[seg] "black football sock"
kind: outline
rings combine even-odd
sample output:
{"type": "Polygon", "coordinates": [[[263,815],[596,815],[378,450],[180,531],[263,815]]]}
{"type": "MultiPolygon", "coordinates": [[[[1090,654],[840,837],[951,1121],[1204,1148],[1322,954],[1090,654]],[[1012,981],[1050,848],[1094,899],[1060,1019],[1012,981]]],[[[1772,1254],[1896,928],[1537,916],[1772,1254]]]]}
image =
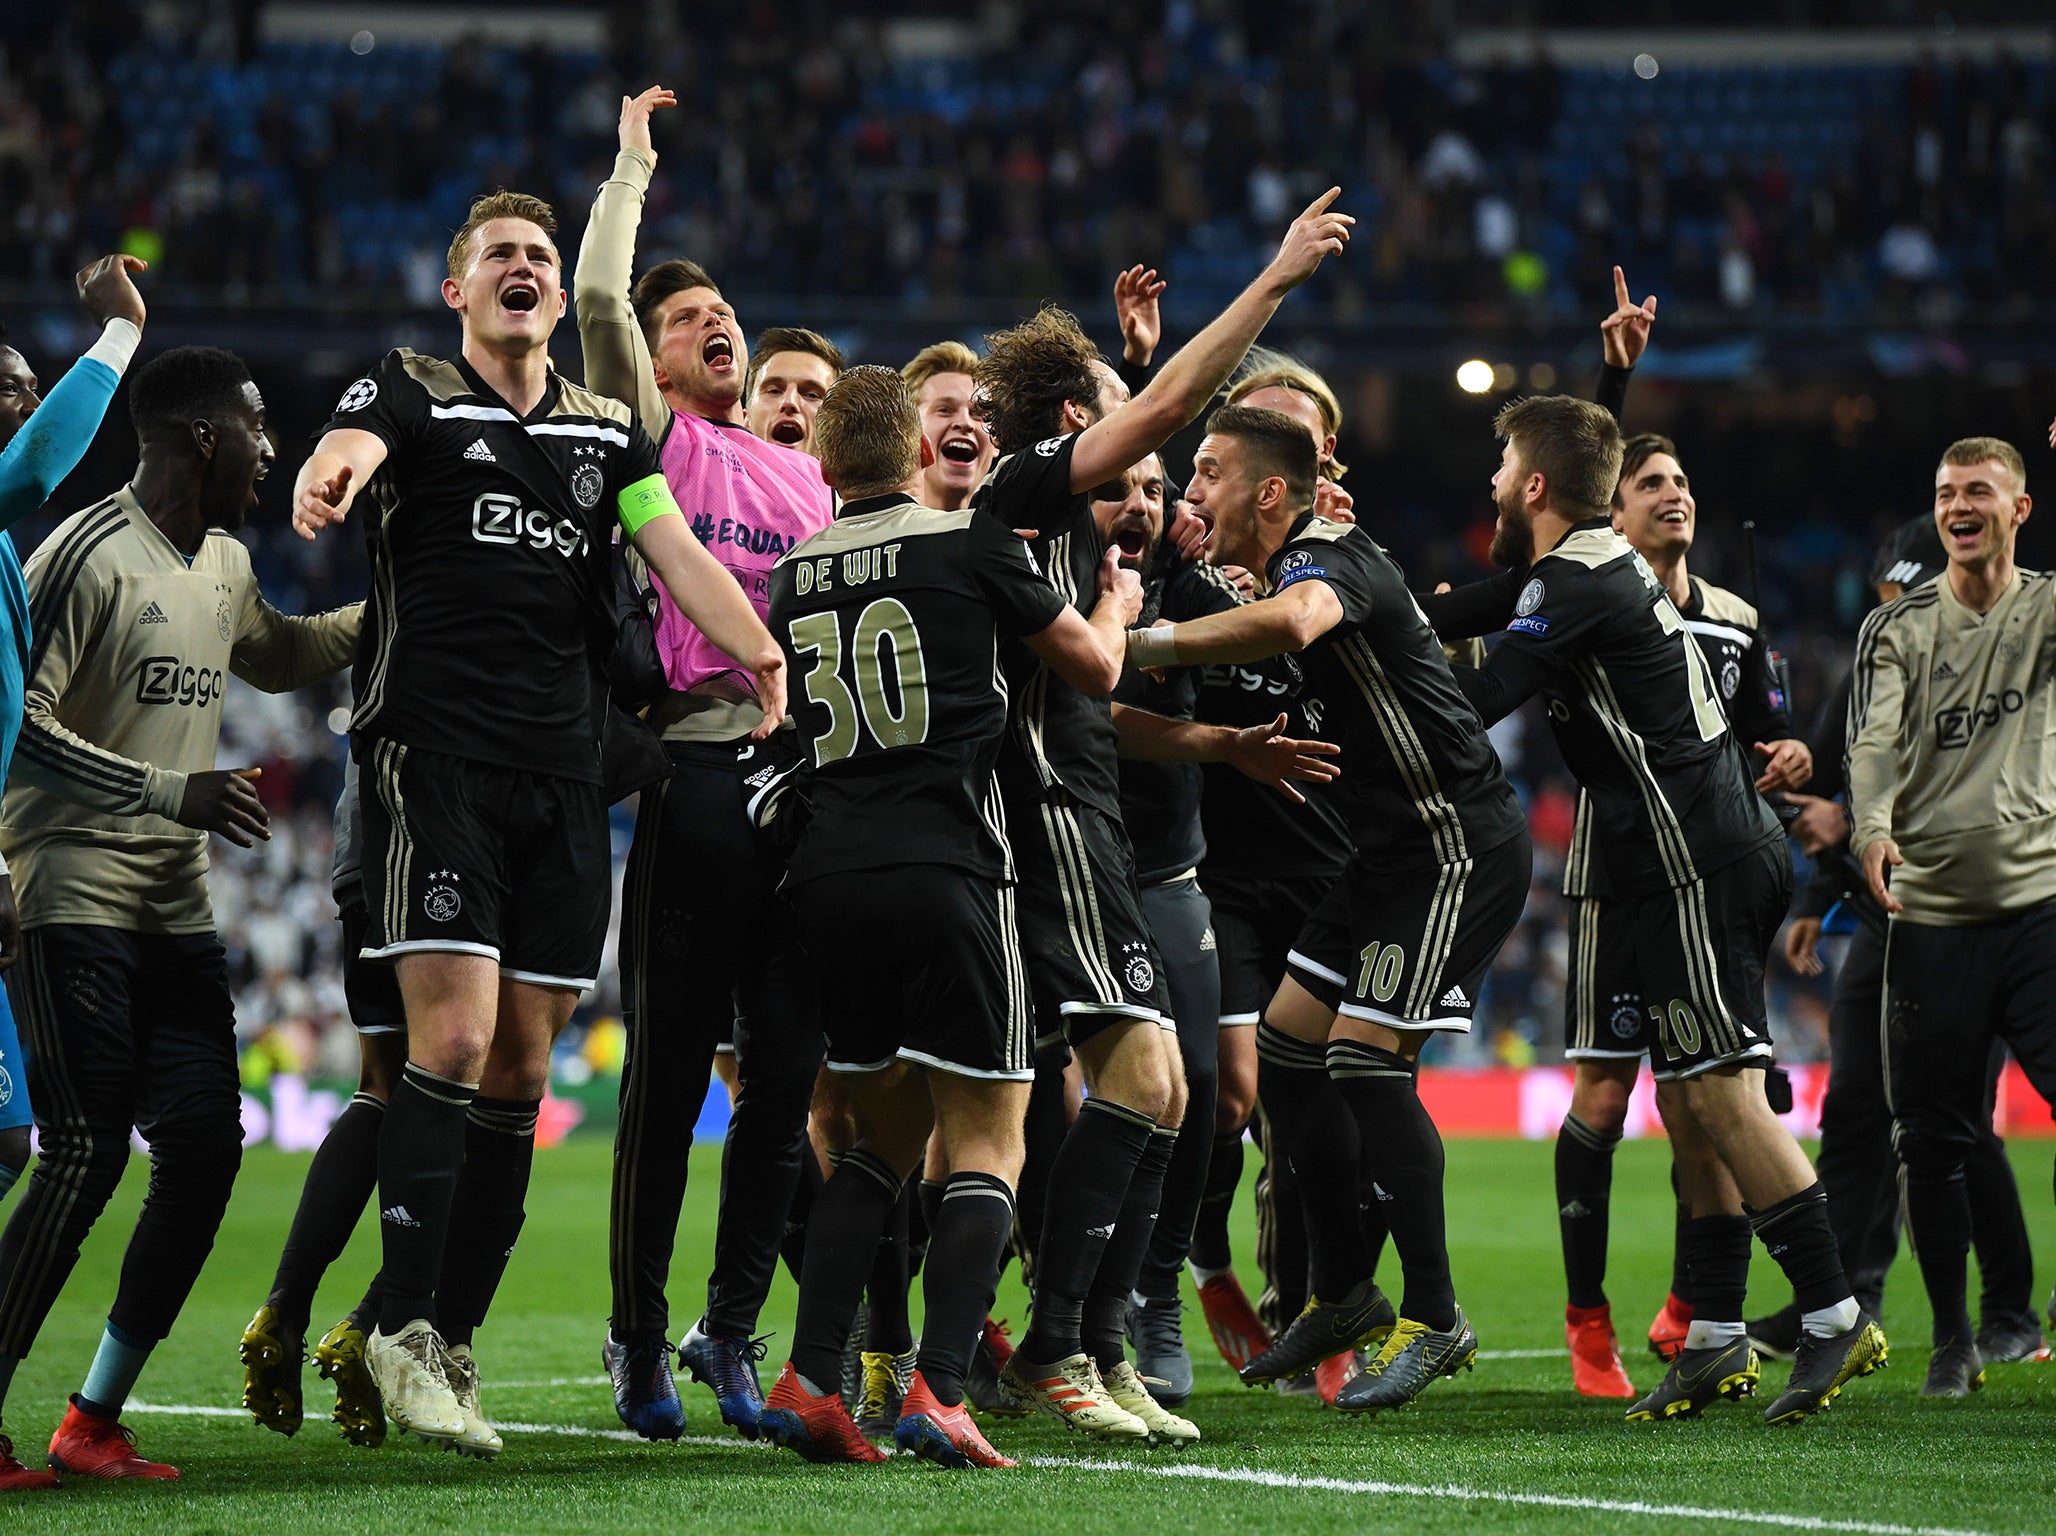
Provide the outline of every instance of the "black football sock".
{"type": "Polygon", "coordinates": [[[1327,1070],[1357,1123],[1373,1178],[1372,1193],[1383,1211],[1405,1280],[1400,1315],[1439,1332],[1455,1326],[1456,1307],[1447,1249],[1443,1192],[1444,1152],[1439,1132],[1418,1097],[1415,1065],[1396,1053],[1347,1039],[1330,1041],[1326,1054],[1327,1070]]]}
{"type": "Polygon", "coordinates": [[[1971,1229],[1982,1282],[1979,1315],[1987,1325],[2033,1314],[2033,1257],[2016,1178],[2002,1141],[1985,1133],[1975,1138],[1966,1152],[1964,1186],[1970,1209],[1971,1229]]]}
{"type": "Polygon", "coordinates": [[[456,1188],[437,1299],[440,1331],[449,1345],[468,1345],[487,1315],[525,1220],[525,1199],[531,1177],[539,1101],[479,1097],[467,1111],[465,1163],[456,1188]]]}
{"type": "Polygon", "coordinates": [[[1682,1197],[1675,1162],[1672,1164],[1670,1179],[1676,1203],[1674,1218],[1673,1269],[1669,1294],[1689,1305],[1693,1303],[1692,1274],[1688,1258],[1686,1233],[1693,1218],[1688,1205],[1682,1197]]]}
{"type": "MultiPolygon", "coordinates": [[[[1817,1179],[1805,1189],[1752,1216],[1754,1232],[1791,1282],[1795,1303],[1811,1326],[1813,1315],[1850,1300],[1852,1295],[1828,1219],[1825,1191],[1817,1179]]],[[[1965,1214],[1955,1250],[1955,1312],[1968,1322],[1963,1306],[1964,1264],[1968,1236],[1967,1201],[1960,1208],[1965,1214]]],[[[1927,1234],[1917,1233],[1924,1276],[1927,1269],[1927,1234]]],[[[1941,1342],[1940,1324],[1951,1316],[1936,1304],[1937,1342],[1941,1342]]]]}
{"type": "Polygon", "coordinates": [[[1214,1139],[1213,1126],[1218,1087],[1212,1051],[1188,1051],[1186,1058],[1188,1098],[1163,1185],[1155,1230],[1134,1289],[1136,1295],[1159,1304],[1175,1304],[1179,1295],[1179,1281],[1190,1252],[1200,1202],[1205,1194],[1214,1139]]]}
{"type": "Polygon", "coordinates": [[[954,1173],[945,1183],[935,1184],[937,1213],[930,1225],[930,1262],[924,1271],[924,1324],[917,1367],[933,1393],[946,1408],[963,1401],[963,1382],[994,1299],[1003,1250],[1016,1216],[1012,1194],[1005,1182],[992,1174],[954,1173]]]}
{"type": "Polygon", "coordinates": [[[1254,1182],[1257,1237],[1256,1257],[1262,1280],[1255,1303],[1260,1319],[1275,1335],[1291,1323],[1306,1306],[1309,1288],[1309,1242],[1306,1209],[1301,1199],[1299,1182],[1284,1148],[1259,1106],[1257,1121],[1263,1163],[1254,1182]]]}
{"type": "Polygon", "coordinates": [[[934,1220],[938,1213],[946,1182],[922,1178],[914,1184],[914,1201],[910,1212],[908,1257],[910,1280],[921,1273],[932,1238],[934,1220]]]}
{"type": "Polygon", "coordinates": [[[800,1162],[798,1179],[781,1238],[779,1249],[780,1256],[796,1284],[800,1275],[804,1258],[808,1218],[824,1182],[818,1159],[810,1143],[800,1162]]]}
{"type": "Polygon", "coordinates": [[[1198,1209],[1189,1254],[1189,1261],[1196,1270],[1208,1272],[1228,1271],[1234,1265],[1228,1223],[1245,1168],[1244,1130],[1216,1133],[1213,1140],[1206,1184],[1198,1209]]]}
{"type": "Polygon", "coordinates": [[[1125,1361],[1124,1341],[1127,1312],[1158,1224],[1163,1192],[1179,1136],[1177,1129],[1159,1126],[1154,1127],[1138,1160],[1114,1230],[1084,1304],[1081,1320],[1081,1342],[1104,1373],[1125,1361]]]}
{"type": "Polygon", "coordinates": [[[1569,1305],[1578,1309],[1606,1306],[1604,1283],[1608,1252],[1611,1187],[1615,1152],[1622,1135],[1597,1131],[1572,1114],[1566,1114],[1556,1141],[1554,1163],[1561,1239],[1569,1305]]]}
{"type": "Polygon", "coordinates": [[[346,1320],[367,1336],[378,1324],[384,1291],[383,1270],[374,1275],[363,1297],[347,1316],[346,1320]]]}
{"type": "Polygon", "coordinates": [[[372,1095],[358,1092],[331,1124],[311,1162],[267,1302],[278,1310],[288,1335],[305,1334],[314,1294],[327,1270],[341,1254],[377,1184],[379,1142],[386,1105],[372,1095]]]}
{"type": "Polygon", "coordinates": [[[1749,1218],[1741,1215],[1714,1215],[1687,1219],[1681,1241],[1686,1257],[1694,1309],[1694,1324],[1730,1324],[1739,1326],[1743,1320],[1751,1250],[1749,1218]]]}
{"type": "Polygon", "coordinates": [[[1050,1167],[1044,1227],[1035,1251],[1035,1280],[1032,1320],[1019,1348],[1027,1360],[1048,1365],[1082,1351],[1081,1328],[1083,1309],[1119,1221],[1137,1167],[1156,1128],[1152,1117],[1101,1098],[1088,1098],[1050,1167]]]}
{"type": "Polygon", "coordinates": [[[1066,1106],[1063,1064],[1067,1057],[1047,1050],[1036,1053],[1034,1079],[1024,1126],[1024,1163],[1016,1194],[1016,1224],[1009,1243],[1021,1263],[1021,1278],[1034,1294],[1036,1250],[1046,1226],[1052,1169],[1072,1128],[1066,1106]]]}
{"type": "Polygon", "coordinates": [[[479,1085],[455,1083],[409,1061],[388,1105],[379,1145],[379,1199],[382,1238],[384,1291],[380,1304],[379,1330],[390,1338],[417,1318],[437,1322],[435,1290],[440,1278],[451,1207],[465,1153],[467,1114],[479,1085]]]}
{"type": "Polygon", "coordinates": [[[790,1360],[816,1391],[833,1391],[840,1381],[842,1354],[882,1232],[900,1194],[902,1181],[886,1161],[859,1147],[844,1154],[818,1196],[810,1216],[790,1360]]]}
{"type": "Polygon", "coordinates": [[[1358,1190],[1358,1170],[1362,1150],[1358,1122],[1328,1073],[1325,1046],[1293,1038],[1265,1022],[1258,1025],[1259,1089],[1274,1149],[1290,1161],[1304,1210],[1310,1257],[1309,1280],[1314,1297],[1337,1302],[1371,1274],[1370,1256],[1363,1238],[1358,1190]]]}
{"type": "Polygon", "coordinates": [[[865,1352],[903,1354],[912,1348],[913,1342],[907,1306],[911,1278],[908,1256],[910,1212],[916,1197],[912,1181],[901,1189],[900,1196],[881,1233],[866,1287],[867,1323],[862,1347],[865,1352]]]}

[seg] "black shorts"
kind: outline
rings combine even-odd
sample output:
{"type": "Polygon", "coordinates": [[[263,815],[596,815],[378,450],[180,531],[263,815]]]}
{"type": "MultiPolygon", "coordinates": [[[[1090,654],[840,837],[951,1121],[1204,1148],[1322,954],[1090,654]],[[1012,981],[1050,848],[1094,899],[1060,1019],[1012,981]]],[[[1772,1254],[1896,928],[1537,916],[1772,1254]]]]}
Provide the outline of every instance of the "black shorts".
{"type": "Polygon", "coordinates": [[[1308,917],[1335,880],[1333,875],[1298,878],[1264,878],[1237,880],[1203,874],[1202,881],[1211,904],[1221,980],[1221,1027],[1253,1026],[1259,1023],[1287,970],[1288,956],[1308,917]]]}
{"type": "Polygon", "coordinates": [[[1453,864],[1397,871],[1354,858],[1305,924],[1288,959],[1292,974],[1311,994],[1344,1017],[1400,1031],[1468,1031],[1486,973],[1523,913],[1532,873],[1532,851],[1525,831],[1498,847],[1453,864]]]}
{"type": "Polygon", "coordinates": [[[1645,898],[1571,897],[1568,933],[1569,960],[1565,991],[1566,1057],[1573,1060],[1638,1060],[1650,1052],[1652,1031],[1643,996],[1634,943],[1637,932],[1636,908],[1645,898]]]}
{"type": "Polygon", "coordinates": [[[1623,919],[1620,941],[1633,963],[1631,979],[1647,1025],[1653,1074],[1659,1082],[1686,1079],[1720,1066],[1746,1062],[1767,1066],[1772,1055],[1764,992],[1765,961],[1790,906],[1792,886],[1790,854],[1782,838],[1685,885],[1647,895],[1614,899],[1623,919]]]}
{"type": "Polygon", "coordinates": [[[1015,1081],[1033,1080],[1033,1033],[1011,889],[963,870],[927,863],[820,875],[793,886],[790,895],[809,962],[822,981],[828,1071],[871,1073],[903,1060],[968,1077],[1015,1081]]]}
{"type": "Polygon", "coordinates": [[[364,958],[362,953],[370,917],[360,893],[342,903],[338,914],[343,931],[343,960],[345,996],[352,1024],[362,1035],[406,1034],[404,1006],[393,967],[364,958]]]}
{"type": "Polygon", "coordinates": [[[602,786],[425,752],[383,739],[365,743],[361,794],[363,890],[370,921],[362,953],[382,961],[418,952],[472,953],[497,960],[503,978],[544,986],[582,989],[594,986],[600,968],[611,899],[611,848],[602,786]]]}

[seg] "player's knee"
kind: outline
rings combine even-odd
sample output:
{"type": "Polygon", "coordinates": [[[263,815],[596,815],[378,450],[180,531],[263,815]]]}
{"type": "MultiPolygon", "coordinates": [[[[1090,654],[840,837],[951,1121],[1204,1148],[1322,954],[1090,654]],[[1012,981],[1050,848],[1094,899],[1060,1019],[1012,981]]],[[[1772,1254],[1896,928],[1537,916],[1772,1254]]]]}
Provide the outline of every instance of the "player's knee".
{"type": "Polygon", "coordinates": [[[1217,1133],[1224,1134],[1242,1131],[1247,1126],[1254,1109],[1255,1099],[1255,1084],[1253,1080],[1245,1082],[1239,1078],[1222,1077],[1218,1081],[1214,1117],[1214,1126],[1217,1133]]]}
{"type": "Polygon", "coordinates": [[[1592,1072],[1581,1067],[1575,1079],[1570,1113],[1587,1126],[1604,1135],[1620,1135],[1624,1130],[1632,1089],[1632,1080],[1623,1081],[1617,1076],[1592,1072]]]}
{"type": "Polygon", "coordinates": [[[211,1120],[194,1120],[170,1127],[157,1126],[150,1142],[154,1187],[159,1181],[175,1178],[180,1184],[197,1191],[219,1191],[223,1199],[235,1180],[242,1160],[243,1143],[240,1123],[211,1120]]]}

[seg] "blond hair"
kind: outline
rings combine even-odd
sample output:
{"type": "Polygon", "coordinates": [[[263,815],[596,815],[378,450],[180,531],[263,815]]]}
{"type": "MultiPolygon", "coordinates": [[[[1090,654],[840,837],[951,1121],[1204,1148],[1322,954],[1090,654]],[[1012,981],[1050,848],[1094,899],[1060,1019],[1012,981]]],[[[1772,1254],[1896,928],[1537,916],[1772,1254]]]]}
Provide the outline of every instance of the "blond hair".
{"type": "Polygon", "coordinates": [[[938,374],[957,373],[970,377],[975,376],[979,357],[969,346],[951,338],[922,348],[900,371],[911,395],[917,399],[927,383],[938,374]]]}
{"type": "Polygon", "coordinates": [[[1995,460],[2003,465],[2012,477],[2015,496],[2026,495],[2027,479],[2023,456],[2011,443],[1996,437],[1978,436],[1957,440],[1946,449],[1940,461],[1942,465],[1969,466],[1995,460]]]}
{"type": "Polygon", "coordinates": [[[473,236],[486,224],[499,219],[518,219],[533,223],[544,231],[554,250],[557,225],[553,209],[546,201],[531,195],[500,189],[473,200],[464,223],[456,232],[448,250],[447,263],[450,279],[462,282],[469,265],[469,246],[473,236]]]}
{"type": "MultiPolygon", "coordinates": [[[[1316,371],[1287,353],[1254,346],[1246,356],[1227,393],[1227,405],[1241,405],[1253,394],[1267,388],[1279,388],[1305,396],[1314,403],[1327,435],[1339,434],[1342,416],[1339,399],[1327,381],[1316,371]]],[[[1319,465],[1322,477],[1339,483],[1348,467],[1332,457],[1319,465]]]]}
{"type": "Polygon", "coordinates": [[[898,371],[876,364],[847,369],[824,397],[815,421],[815,438],[824,476],[846,500],[893,491],[920,474],[922,437],[918,413],[904,379],[898,371]]]}

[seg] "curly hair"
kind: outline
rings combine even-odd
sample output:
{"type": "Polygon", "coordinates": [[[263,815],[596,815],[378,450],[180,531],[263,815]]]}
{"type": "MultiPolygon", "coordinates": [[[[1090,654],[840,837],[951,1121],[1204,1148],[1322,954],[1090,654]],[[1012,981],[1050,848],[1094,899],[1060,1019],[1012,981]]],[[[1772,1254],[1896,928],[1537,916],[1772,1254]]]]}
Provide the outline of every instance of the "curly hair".
{"type": "Polygon", "coordinates": [[[468,268],[472,236],[486,224],[497,219],[520,219],[536,224],[554,242],[557,224],[553,209],[546,201],[531,195],[500,189],[472,201],[464,223],[454,235],[447,254],[448,273],[451,279],[461,282],[468,268]]]}
{"type": "Polygon", "coordinates": [[[208,420],[246,405],[243,387],[253,381],[246,362],[236,353],[210,346],[181,346],[156,355],[129,379],[128,400],[131,421],[139,437],[183,432],[193,420],[208,420]]]}
{"type": "Polygon", "coordinates": [[[1100,354],[1072,313],[1047,304],[1032,317],[1011,328],[986,336],[986,355],[978,362],[974,380],[980,399],[979,408],[1000,454],[1012,454],[1061,431],[1063,406],[1072,402],[1097,404],[1101,382],[1093,367],[1100,354]]]}

